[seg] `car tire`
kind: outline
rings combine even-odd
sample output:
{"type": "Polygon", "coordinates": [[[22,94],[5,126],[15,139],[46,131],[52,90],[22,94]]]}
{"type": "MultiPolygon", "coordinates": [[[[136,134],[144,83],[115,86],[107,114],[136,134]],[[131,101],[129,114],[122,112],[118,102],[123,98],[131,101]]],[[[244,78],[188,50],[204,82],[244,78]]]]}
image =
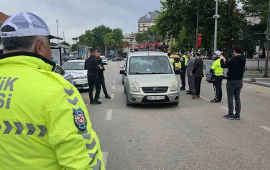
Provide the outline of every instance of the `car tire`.
{"type": "Polygon", "coordinates": [[[131,106],[132,105],[128,100],[128,94],[126,94],[126,106],[131,106]]]}

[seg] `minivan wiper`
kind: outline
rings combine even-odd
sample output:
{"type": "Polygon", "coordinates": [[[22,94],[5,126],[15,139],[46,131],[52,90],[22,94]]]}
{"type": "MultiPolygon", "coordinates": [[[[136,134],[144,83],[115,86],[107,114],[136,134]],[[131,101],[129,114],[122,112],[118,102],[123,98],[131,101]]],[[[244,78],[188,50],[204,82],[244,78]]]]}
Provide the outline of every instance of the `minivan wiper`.
{"type": "Polygon", "coordinates": [[[146,74],[148,73],[139,72],[134,73],[137,74],[146,74]]]}
{"type": "Polygon", "coordinates": [[[168,74],[170,73],[165,73],[157,72],[153,72],[148,74],[168,74]]]}

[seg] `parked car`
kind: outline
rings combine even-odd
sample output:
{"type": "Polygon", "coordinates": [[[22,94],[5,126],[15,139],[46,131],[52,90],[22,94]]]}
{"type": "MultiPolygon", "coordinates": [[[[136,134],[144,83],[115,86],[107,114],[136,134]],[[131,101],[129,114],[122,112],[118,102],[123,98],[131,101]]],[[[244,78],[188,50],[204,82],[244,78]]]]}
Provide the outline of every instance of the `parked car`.
{"type": "Polygon", "coordinates": [[[112,61],[121,61],[125,59],[118,57],[117,57],[115,58],[113,58],[112,61]]]}
{"type": "Polygon", "coordinates": [[[103,65],[107,65],[107,58],[106,60],[105,56],[101,56],[100,58],[102,59],[102,63],[103,65]]]}
{"type": "Polygon", "coordinates": [[[85,60],[69,60],[63,65],[63,69],[68,73],[70,73],[73,77],[73,85],[79,89],[87,89],[89,88],[87,76],[87,70],[84,70],[85,60]]]}
{"type": "Polygon", "coordinates": [[[73,83],[73,76],[69,73],[66,72],[61,66],[57,65],[55,72],[61,75],[62,77],[63,75],[63,78],[70,82],[72,85],[73,83]]]}
{"type": "Polygon", "coordinates": [[[165,53],[150,51],[152,52],[142,52],[128,53],[127,61],[125,69],[120,71],[120,74],[124,74],[124,92],[126,95],[126,105],[129,106],[133,104],[140,104],[163,103],[170,103],[174,105],[178,105],[180,100],[179,83],[177,78],[173,71],[172,65],[171,65],[168,57],[165,53]]]}

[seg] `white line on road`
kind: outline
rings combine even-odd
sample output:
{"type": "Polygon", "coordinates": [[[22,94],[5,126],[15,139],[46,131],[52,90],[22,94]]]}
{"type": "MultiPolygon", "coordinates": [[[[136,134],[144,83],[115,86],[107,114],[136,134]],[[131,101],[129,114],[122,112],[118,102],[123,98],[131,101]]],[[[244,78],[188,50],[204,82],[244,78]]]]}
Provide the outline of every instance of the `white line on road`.
{"type": "Polygon", "coordinates": [[[228,111],[228,108],[223,106],[220,106],[221,108],[227,111],[228,111]]]}
{"type": "Polygon", "coordinates": [[[105,169],[106,170],[107,160],[108,156],[108,152],[102,152],[103,156],[104,165],[105,169]]]}
{"type": "Polygon", "coordinates": [[[111,99],[114,99],[114,94],[111,94],[111,99]]]}
{"type": "Polygon", "coordinates": [[[210,102],[210,100],[202,96],[200,96],[201,98],[209,102],[210,102]]]}
{"type": "Polygon", "coordinates": [[[106,116],[105,120],[112,120],[112,109],[109,109],[106,116]]]}
{"type": "Polygon", "coordinates": [[[115,86],[112,86],[112,89],[115,89],[115,86]]]}
{"type": "Polygon", "coordinates": [[[262,128],[269,132],[270,132],[270,128],[263,126],[259,126],[262,128]]]}

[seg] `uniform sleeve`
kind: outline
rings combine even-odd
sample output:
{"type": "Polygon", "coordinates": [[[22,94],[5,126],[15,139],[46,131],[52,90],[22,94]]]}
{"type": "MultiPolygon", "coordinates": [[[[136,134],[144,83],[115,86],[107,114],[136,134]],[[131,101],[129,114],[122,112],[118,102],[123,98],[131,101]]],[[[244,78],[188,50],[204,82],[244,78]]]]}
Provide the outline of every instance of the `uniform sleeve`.
{"type": "Polygon", "coordinates": [[[47,124],[49,143],[51,147],[55,153],[59,164],[67,170],[90,170],[99,169],[104,170],[104,166],[102,157],[102,153],[100,149],[100,143],[96,133],[92,128],[88,112],[84,102],[81,96],[75,87],[70,84],[66,84],[55,96],[51,101],[46,118],[47,120],[47,124]]]}
{"type": "Polygon", "coordinates": [[[217,67],[217,62],[215,61],[211,67],[212,70],[215,70],[217,67]]]}

